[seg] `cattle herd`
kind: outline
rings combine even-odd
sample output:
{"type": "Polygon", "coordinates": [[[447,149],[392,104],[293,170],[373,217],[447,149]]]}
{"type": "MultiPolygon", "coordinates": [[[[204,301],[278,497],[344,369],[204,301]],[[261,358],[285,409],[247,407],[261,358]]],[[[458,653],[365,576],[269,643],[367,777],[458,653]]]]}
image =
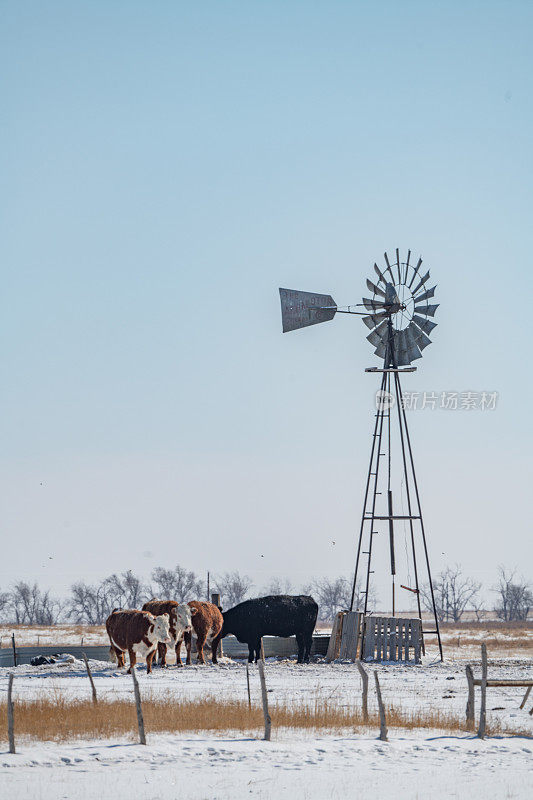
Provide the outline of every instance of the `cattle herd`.
{"type": "Polygon", "coordinates": [[[143,605],[142,610],[127,610],[115,609],[106,620],[106,628],[110,641],[110,657],[121,667],[125,667],[124,654],[129,653],[130,668],[135,665],[138,654],[146,659],[147,673],[151,673],[154,656],[158,653],[161,667],[166,667],[167,646],[171,645],[175,650],[177,667],[182,666],[181,655],[181,645],[185,642],[187,654],[186,663],[191,665],[191,651],[193,632],[196,636],[198,663],[206,664],[203,649],[206,641],[211,648],[213,664],[217,664],[217,651],[220,640],[231,633],[241,642],[249,646],[249,663],[260,658],[261,640],[264,635],[287,637],[295,635],[298,647],[298,663],[309,662],[313,634],[319,607],[311,596],[270,595],[265,597],[247,600],[224,612],[212,603],[194,600],[187,603],[179,603],[174,600],[153,599],[143,605]]]}

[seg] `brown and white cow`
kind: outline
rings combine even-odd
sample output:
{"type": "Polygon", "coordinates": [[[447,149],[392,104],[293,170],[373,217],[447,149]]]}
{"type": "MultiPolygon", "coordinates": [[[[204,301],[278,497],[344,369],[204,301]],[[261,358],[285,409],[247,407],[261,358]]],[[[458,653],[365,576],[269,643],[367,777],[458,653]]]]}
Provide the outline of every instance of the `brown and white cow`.
{"type": "MultiPolygon", "coordinates": [[[[218,635],[221,631],[223,624],[223,617],[219,608],[214,604],[209,602],[195,601],[191,601],[187,604],[191,607],[191,612],[195,611],[192,620],[192,627],[197,639],[196,645],[198,656],[198,663],[205,664],[205,660],[203,650],[206,640],[212,651],[212,663],[217,664],[218,635]]],[[[185,631],[184,636],[187,653],[186,665],[191,665],[191,659],[192,631],[185,631]]],[[[180,648],[181,650],[181,639],[176,647],[177,660],[177,664],[181,666],[180,648]]]]}
{"type": "Polygon", "coordinates": [[[119,667],[124,667],[124,652],[129,652],[130,666],[128,673],[136,663],[137,655],[146,657],[147,673],[151,672],[153,659],[159,642],[164,643],[170,642],[169,627],[169,615],[165,613],[155,616],[147,611],[129,610],[119,610],[115,609],[106,621],[106,629],[111,643],[110,652],[111,659],[117,663],[119,667]]]}
{"type": "Polygon", "coordinates": [[[190,631],[197,611],[186,604],[181,604],[176,601],[170,600],[165,601],[157,599],[153,599],[143,604],[143,610],[151,613],[155,615],[160,614],[168,614],[169,618],[169,642],[159,642],[158,649],[161,667],[167,667],[166,661],[167,643],[176,648],[177,665],[181,665],[181,660],[179,654],[179,650],[181,646],[181,642],[186,631],[190,631]]]}

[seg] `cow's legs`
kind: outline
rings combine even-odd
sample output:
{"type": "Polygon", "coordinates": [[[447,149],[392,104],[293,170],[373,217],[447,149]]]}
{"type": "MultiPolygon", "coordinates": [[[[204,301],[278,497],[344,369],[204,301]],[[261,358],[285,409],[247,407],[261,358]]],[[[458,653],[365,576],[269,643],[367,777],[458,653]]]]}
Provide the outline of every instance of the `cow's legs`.
{"type": "Polygon", "coordinates": [[[112,643],[109,650],[112,662],[114,657],[119,668],[124,668],[124,655],[122,651],[113,644],[112,643]]]}
{"type": "Polygon", "coordinates": [[[186,649],[186,665],[191,665],[191,661],[192,639],[192,631],[186,631],[183,633],[186,649]]]}
{"type": "Polygon", "coordinates": [[[177,639],[175,647],[176,657],[176,666],[179,667],[183,666],[181,659],[181,647],[183,639],[182,635],[177,639]]]}
{"type": "MultiPolygon", "coordinates": [[[[157,650],[159,657],[160,665],[163,669],[167,667],[166,659],[167,647],[166,643],[158,642],[157,650]]],[[[154,657],[155,655],[155,649],[154,651],[154,657]]]]}
{"type": "Polygon", "coordinates": [[[298,654],[297,663],[304,663],[305,645],[305,636],[302,632],[296,633],[296,639],[298,647],[298,654]]]}
{"type": "Polygon", "coordinates": [[[212,641],[211,645],[213,657],[213,663],[218,663],[217,658],[218,647],[220,640],[221,642],[222,637],[221,635],[217,635],[212,641]]]}
{"type": "Polygon", "coordinates": [[[146,662],[147,672],[148,674],[152,672],[152,662],[156,653],[156,648],[153,649],[153,650],[149,652],[146,656],[146,662]]]}
{"type": "Polygon", "coordinates": [[[197,632],[197,662],[205,665],[205,659],[203,651],[203,648],[205,644],[206,636],[206,632],[205,631],[201,632],[197,632]]]}
{"type": "Polygon", "coordinates": [[[255,647],[255,663],[257,664],[258,661],[261,657],[261,637],[259,637],[256,642],[255,647]]]}
{"type": "Polygon", "coordinates": [[[217,656],[218,644],[220,640],[216,637],[211,641],[212,662],[213,664],[217,664],[218,663],[217,656]]]}
{"type": "Polygon", "coordinates": [[[127,673],[131,673],[133,667],[135,666],[136,662],[136,655],[132,647],[128,649],[130,664],[130,666],[127,673]]]}
{"type": "Polygon", "coordinates": [[[248,662],[251,663],[254,661],[255,648],[254,645],[249,643],[248,646],[249,649],[248,662]]]}
{"type": "Polygon", "coordinates": [[[310,655],[313,642],[313,636],[312,632],[304,635],[305,641],[305,645],[304,662],[309,664],[310,659],[310,655]]]}

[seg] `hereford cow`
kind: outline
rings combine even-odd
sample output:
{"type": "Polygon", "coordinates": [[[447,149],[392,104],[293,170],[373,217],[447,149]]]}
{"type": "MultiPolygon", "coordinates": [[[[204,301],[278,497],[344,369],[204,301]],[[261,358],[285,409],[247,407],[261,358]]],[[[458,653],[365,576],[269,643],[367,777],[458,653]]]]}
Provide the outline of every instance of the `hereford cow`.
{"type": "Polygon", "coordinates": [[[159,642],[158,649],[161,667],[167,667],[166,661],[167,643],[174,647],[176,651],[177,664],[181,665],[180,651],[184,633],[190,631],[197,610],[192,608],[187,604],[181,604],[176,601],[171,600],[165,601],[157,599],[152,599],[143,605],[143,611],[147,611],[155,615],[160,614],[168,614],[170,622],[170,637],[168,642],[159,642]]]}
{"type": "Polygon", "coordinates": [[[296,636],[298,647],[298,663],[304,663],[309,661],[313,633],[319,607],[311,596],[272,595],[245,601],[223,613],[223,626],[219,635],[212,644],[215,654],[219,640],[229,634],[234,634],[241,643],[247,643],[249,650],[248,662],[257,661],[260,656],[261,639],[265,634],[283,637],[296,636]]]}
{"type": "MultiPolygon", "coordinates": [[[[217,651],[219,638],[217,638],[221,631],[223,623],[223,617],[219,608],[214,604],[209,602],[195,601],[188,602],[192,612],[196,610],[192,618],[192,627],[197,638],[197,643],[198,663],[205,664],[203,649],[206,642],[211,646],[213,664],[217,664],[217,651]]],[[[186,661],[187,666],[191,664],[192,630],[184,633],[187,654],[186,661]]],[[[181,659],[180,655],[181,643],[180,639],[176,648],[177,664],[181,667],[181,659]]]]}
{"type": "Polygon", "coordinates": [[[128,650],[130,662],[129,673],[136,662],[137,654],[146,657],[147,673],[151,673],[152,661],[155,654],[158,642],[169,642],[169,614],[164,614],[156,616],[145,611],[115,609],[106,621],[106,629],[111,643],[110,652],[111,659],[117,662],[119,667],[124,667],[124,653],[128,650]]]}

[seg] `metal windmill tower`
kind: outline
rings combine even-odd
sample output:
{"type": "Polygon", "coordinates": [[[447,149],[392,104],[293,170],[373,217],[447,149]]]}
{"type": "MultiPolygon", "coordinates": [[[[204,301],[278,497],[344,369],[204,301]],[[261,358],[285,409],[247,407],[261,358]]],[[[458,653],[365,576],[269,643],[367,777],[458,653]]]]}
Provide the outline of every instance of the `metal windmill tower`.
{"type": "Polygon", "coordinates": [[[433,610],[434,628],[422,632],[437,635],[441,660],[443,655],[424,525],[400,375],[417,370],[411,363],[422,356],[422,350],[431,343],[429,335],[436,326],[432,319],[438,306],[427,302],[434,297],[435,287],[427,288],[430,272],[421,273],[422,259],[411,265],[411,250],[402,262],[397,247],[393,264],[385,252],[383,270],[374,263],[375,282],[367,279],[366,284],[371,296],[362,298],[362,303],[339,308],[331,296],[280,288],[283,333],[331,320],[339,313],[360,315],[370,332],[366,337],[373,346],[375,355],[384,360],[382,367],[369,367],[366,372],[381,374],[380,387],[376,399],[376,413],[356,556],[350,608],[353,609],[359,577],[364,577],[363,612],[368,613],[375,552],[374,538],[380,534],[388,535],[392,605],[392,616],[396,616],[396,541],[399,529],[403,528],[407,563],[413,566],[414,586],[399,584],[401,588],[415,595],[422,629],[422,617],[417,550],[422,548],[433,610]],[[393,444],[398,441],[397,452],[393,444]]]}

